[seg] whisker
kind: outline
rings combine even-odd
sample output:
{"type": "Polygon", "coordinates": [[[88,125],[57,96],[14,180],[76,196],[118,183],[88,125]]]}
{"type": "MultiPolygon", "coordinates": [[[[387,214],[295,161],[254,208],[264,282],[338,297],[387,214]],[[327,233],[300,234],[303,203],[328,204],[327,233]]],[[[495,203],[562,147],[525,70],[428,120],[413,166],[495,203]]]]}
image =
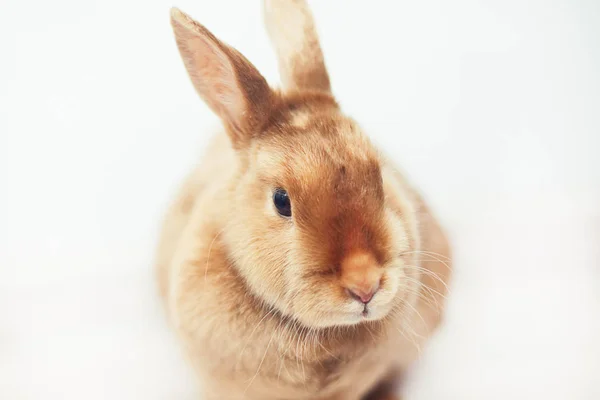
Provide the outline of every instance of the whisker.
{"type": "Polygon", "coordinates": [[[441,283],[449,294],[452,294],[450,293],[450,289],[445,281],[437,274],[432,271],[420,266],[412,265],[405,265],[404,268],[406,268],[416,270],[435,279],[441,283]]]}
{"type": "Polygon", "coordinates": [[[236,363],[236,368],[238,367],[240,362],[241,362],[243,355],[247,347],[252,340],[253,336],[257,329],[266,318],[271,314],[275,312],[275,308],[273,308],[263,316],[256,324],[254,328],[248,337],[243,348],[238,356],[238,359],[236,363]]]}
{"type": "Polygon", "coordinates": [[[257,370],[244,391],[244,396],[250,387],[258,375],[261,368],[263,364],[274,337],[276,332],[275,330],[271,335],[270,339],[264,353],[260,362],[257,368],[257,370]]]}
{"type": "Polygon", "coordinates": [[[410,254],[423,254],[427,256],[431,257],[435,260],[421,260],[424,261],[437,261],[441,263],[450,271],[451,269],[450,265],[448,263],[452,261],[449,257],[443,255],[438,253],[427,251],[417,250],[413,250],[415,251],[410,251],[401,253],[400,256],[410,254]]]}
{"type": "Polygon", "coordinates": [[[408,277],[404,277],[404,280],[415,283],[415,284],[419,285],[424,288],[425,288],[430,291],[431,291],[439,296],[445,300],[447,300],[447,297],[443,294],[430,287],[424,283],[420,281],[417,281],[413,279],[408,277]]]}
{"type": "Polygon", "coordinates": [[[415,289],[411,287],[404,287],[402,290],[409,294],[415,295],[417,300],[422,300],[429,306],[433,309],[436,310],[440,308],[440,305],[433,295],[433,293],[429,292],[429,297],[426,296],[421,290],[415,289]]]}
{"type": "Polygon", "coordinates": [[[451,258],[443,254],[431,251],[425,250],[408,250],[410,251],[405,251],[400,253],[400,255],[419,253],[436,256],[446,260],[447,261],[451,261],[451,258]]]}
{"type": "Polygon", "coordinates": [[[427,326],[427,324],[425,320],[415,307],[407,301],[404,301],[405,305],[411,308],[411,309],[419,318],[423,324],[423,327],[426,328],[427,326]]]}
{"type": "Polygon", "coordinates": [[[414,345],[420,355],[421,354],[421,350],[419,345],[414,338],[409,338],[406,333],[404,329],[398,328],[395,329],[409,342],[413,345],[414,345]]]}

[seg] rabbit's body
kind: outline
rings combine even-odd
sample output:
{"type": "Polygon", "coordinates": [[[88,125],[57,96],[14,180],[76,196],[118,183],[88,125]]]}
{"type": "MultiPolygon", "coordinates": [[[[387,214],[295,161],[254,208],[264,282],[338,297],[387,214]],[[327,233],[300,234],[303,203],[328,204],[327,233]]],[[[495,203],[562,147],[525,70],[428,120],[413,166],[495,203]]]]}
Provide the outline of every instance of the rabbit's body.
{"type": "MultiPolygon", "coordinates": [[[[208,148],[203,161],[189,176],[168,212],[159,249],[159,282],[168,302],[171,316],[184,341],[188,355],[202,377],[207,379],[202,383],[209,399],[358,399],[382,380],[406,367],[418,354],[418,349],[438,323],[441,309],[431,305],[442,304],[445,287],[437,278],[424,276],[425,282],[433,291],[423,291],[428,300],[421,300],[415,305],[420,316],[413,312],[410,320],[389,321],[382,325],[335,329],[329,332],[311,332],[287,321],[249,295],[243,281],[227,260],[227,251],[218,235],[227,223],[228,209],[223,209],[219,193],[227,193],[228,178],[235,174],[234,152],[225,133],[218,133],[208,148]],[[403,331],[405,325],[412,327],[403,331]]],[[[412,207],[421,208],[420,230],[428,233],[422,240],[423,251],[433,254],[422,263],[441,279],[447,279],[449,272],[448,246],[442,232],[415,195],[412,207]]],[[[413,193],[403,180],[398,179],[390,166],[390,181],[395,182],[398,192],[413,193]]]]}
{"type": "MultiPolygon", "coordinates": [[[[261,106],[270,110],[253,115],[242,111],[244,120],[236,120],[230,101],[214,105],[223,98],[223,86],[216,97],[206,82],[196,83],[196,70],[188,70],[200,94],[224,120],[226,128],[214,137],[200,165],[191,173],[167,214],[158,250],[159,283],[171,319],[201,380],[206,399],[361,399],[372,391],[374,399],[393,398],[391,390],[373,391],[396,380],[399,374],[417,357],[420,347],[440,321],[450,268],[448,245],[442,231],[418,196],[392,166],[367,140],[355,123],[341,112],[330,94],[323,90],[294,90],[287,93],[273,92],[264,100],[255,80],[251,90],[243,89],[254,72],[200,26],[176,10],[173,22],[184,60],[188,64],[197,55],[188,53],[193,46],[208,46],[202,54],[223,51],[217,63],[229,56],[240,82],[231,84],[251,98],[252,109],[261,106]],[[270,192],[284,183],[292,200],[293,217],[277,215],[270,192]],[[366,299],[362,289],[374,279],[378,282],[366,299]],[[245,138],[245,132],[265,132],[258,137],[245,138]],[[285,173],[273,179],[270,172],[285,173]],[[256,121],[265,118],[257,129],[256,121]]],[[[221,63],[214,69],[201,70],[205,76],[224,72],[221,63]]],[[[329,80],[321,76],[318,85],[329,80]]],[[[206,68],[205,58],[198,66],[206,68]]]]}

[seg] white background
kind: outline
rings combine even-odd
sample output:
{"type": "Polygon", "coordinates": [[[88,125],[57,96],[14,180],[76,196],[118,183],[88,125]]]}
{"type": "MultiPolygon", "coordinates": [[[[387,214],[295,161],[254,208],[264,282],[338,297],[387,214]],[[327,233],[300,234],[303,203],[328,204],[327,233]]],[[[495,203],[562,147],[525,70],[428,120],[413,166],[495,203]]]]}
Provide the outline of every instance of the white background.
{"type": "MultiPolygon", "coordinates": [[[[456,273],[445,326],[425,350],[406,387],[407,400],[482,399],[600,399],[600,29],[600,1],[471,0],[373,1],[323,0],[312,3],[335,92],[345,110],[360,121],[367,132],[391,153],[425,195],[447,227],[456,249],[456,273]]],[[[0,399],[194,399],[194,381],[166,324],[155,292],[152,264],[157,228],[168,200],[199,154],[217,120],[192,90],[176,49],[169,23],[169,7],[177,5],[242,52],[274,83],[278,82],[276,64],[262,25],[260,1],[210,0],[149,1],[1,0],[0,11],[0,399]]]]}

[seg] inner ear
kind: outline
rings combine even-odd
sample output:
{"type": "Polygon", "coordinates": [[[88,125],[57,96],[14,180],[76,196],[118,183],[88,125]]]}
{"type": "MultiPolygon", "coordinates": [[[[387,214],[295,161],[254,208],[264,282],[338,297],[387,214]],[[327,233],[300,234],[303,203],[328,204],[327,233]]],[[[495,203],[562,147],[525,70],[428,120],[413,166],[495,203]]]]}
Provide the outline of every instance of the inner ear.
{"type": "Polygon", "coordinates": [[[268,118],[274,103],[275,96],[265,79],[247,59],[233,48],[222,42],[203,26],[176,8],[171,10],[171,22],[180,54],[193,85],[200,96],[205,102],[222,120],[235,148],[243,146],[257,133],[268,118]]]}

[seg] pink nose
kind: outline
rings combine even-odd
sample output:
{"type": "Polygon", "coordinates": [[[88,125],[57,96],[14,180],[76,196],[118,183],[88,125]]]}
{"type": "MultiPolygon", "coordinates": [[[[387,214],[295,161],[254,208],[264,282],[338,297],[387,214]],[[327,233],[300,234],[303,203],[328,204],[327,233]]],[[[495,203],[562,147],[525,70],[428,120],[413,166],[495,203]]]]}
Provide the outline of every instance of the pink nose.
{"type": "Polygon", "coordinates": [[[351,297],[365,304],[367,304],[373,297],[377,291],[378,290],[378,286],[365,290],[356,287],[351,289],[346,289],[350,297],[351,297]]]}

